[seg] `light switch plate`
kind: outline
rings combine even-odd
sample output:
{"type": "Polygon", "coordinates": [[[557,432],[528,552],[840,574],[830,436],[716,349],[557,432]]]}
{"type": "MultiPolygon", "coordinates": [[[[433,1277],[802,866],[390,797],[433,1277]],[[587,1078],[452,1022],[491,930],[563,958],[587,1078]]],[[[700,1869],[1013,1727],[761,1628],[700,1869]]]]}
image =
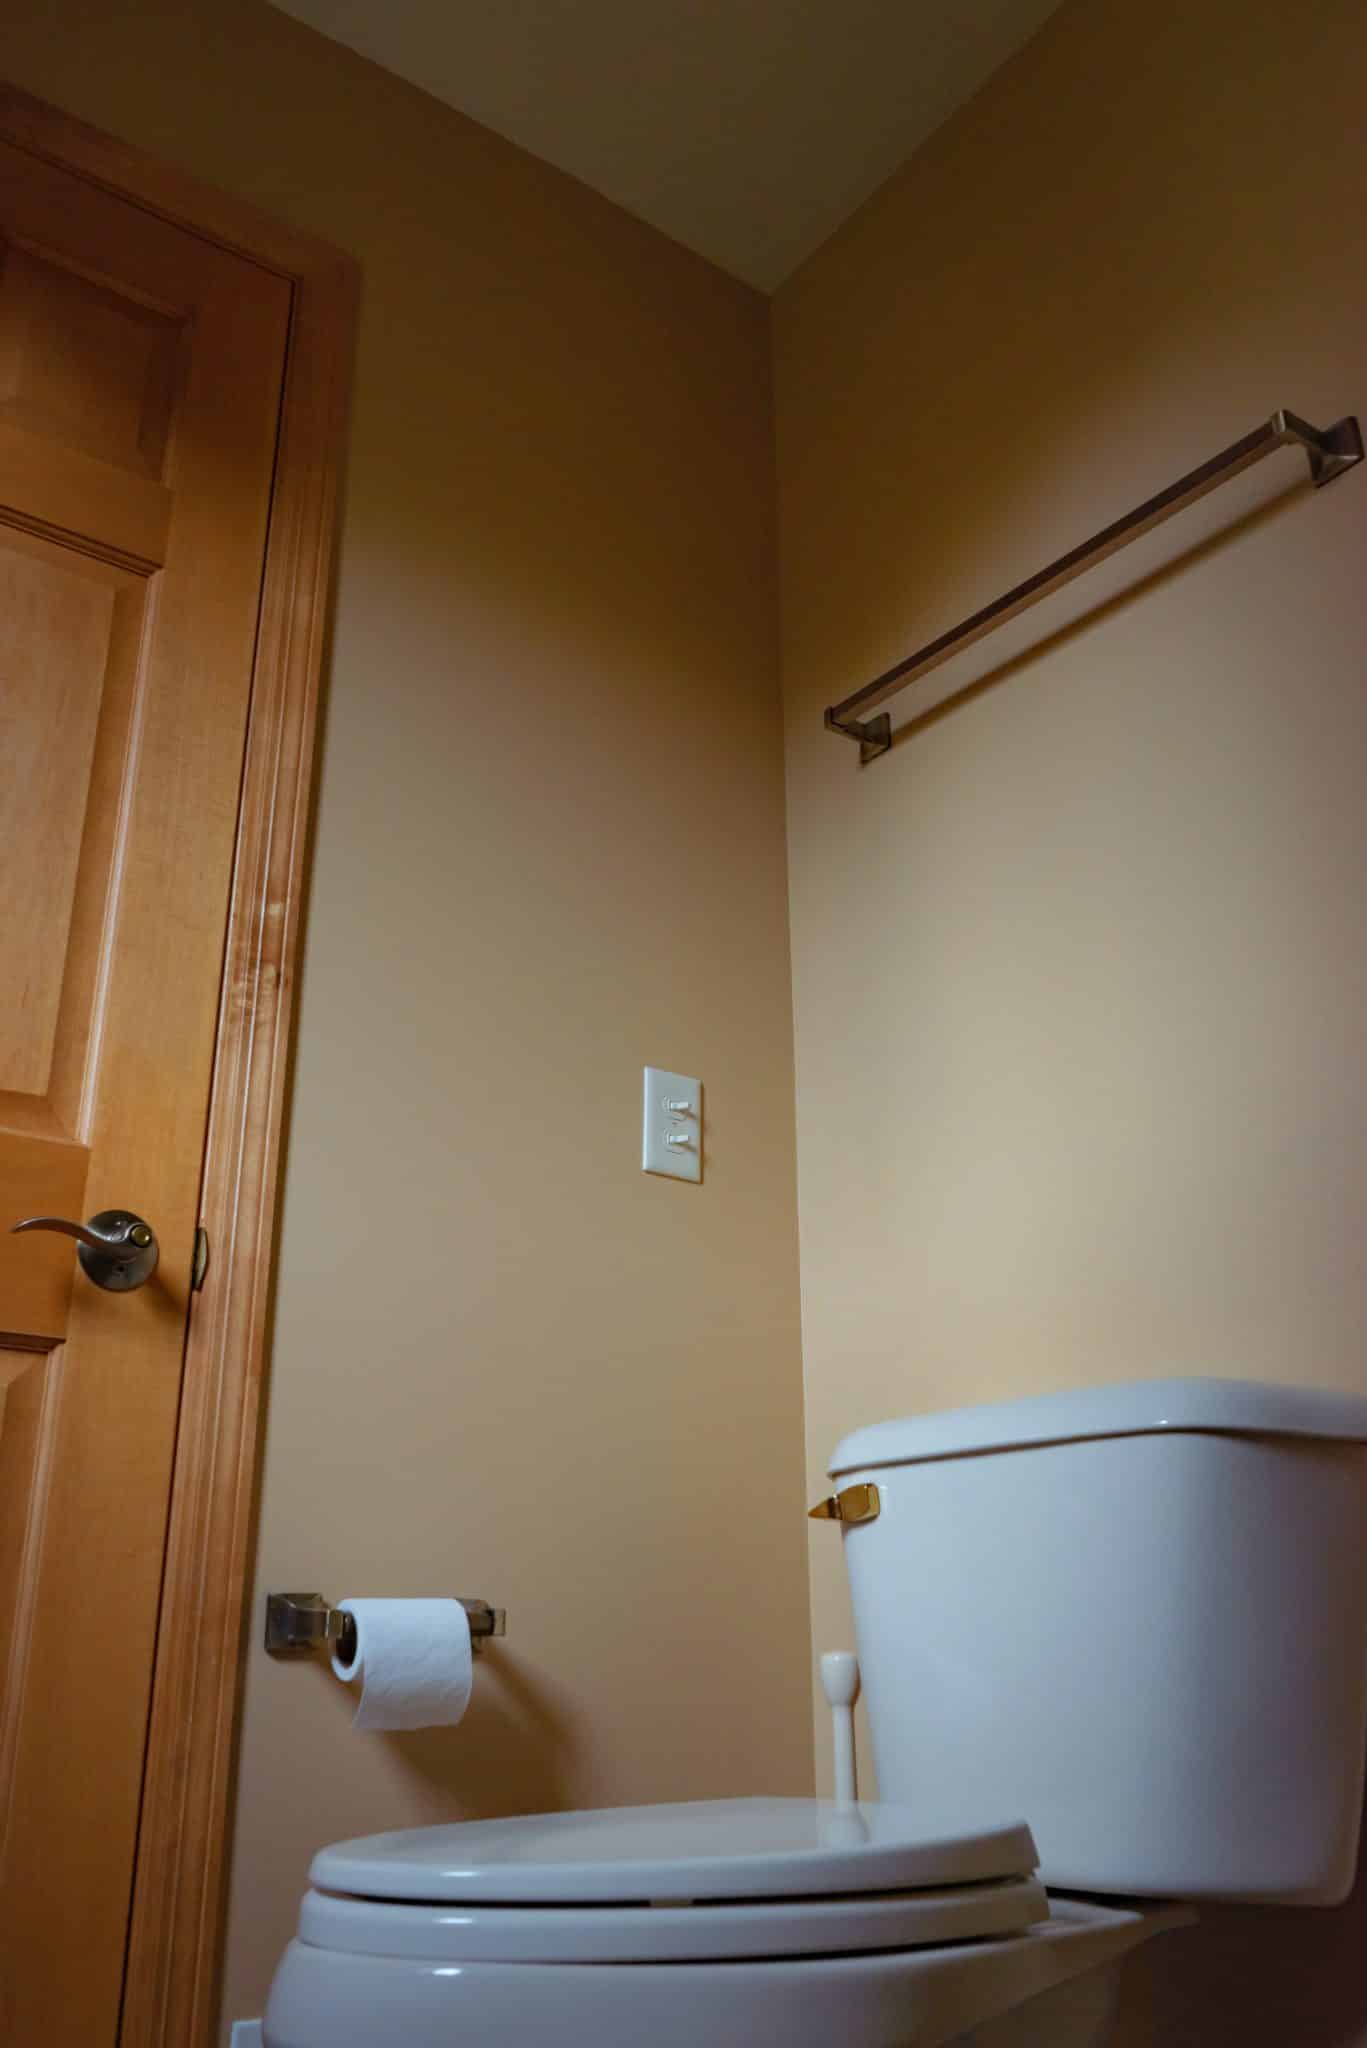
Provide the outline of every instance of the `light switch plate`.
{"type": "Polygon", "coordinates": [[[695,1183],[701,1181],[703,1140],[702,1087],[698,1079],[647,1066],[644,1071],[643,1142],[642,1170],[695,1183]]]}
{"type": "Polygon", "coordinates": [[[263,2036],[261,2019],[237,2020],[233,2025],[230,2041],[230,2048],[262,2048],[263,2036]]]}

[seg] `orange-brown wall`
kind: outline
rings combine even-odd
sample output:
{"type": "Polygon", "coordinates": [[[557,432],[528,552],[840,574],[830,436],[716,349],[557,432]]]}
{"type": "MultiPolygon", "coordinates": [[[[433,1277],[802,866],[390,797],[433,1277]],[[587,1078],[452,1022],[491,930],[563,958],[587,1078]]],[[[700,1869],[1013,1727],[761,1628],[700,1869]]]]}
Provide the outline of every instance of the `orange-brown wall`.
{"type": "Polygon", "coordinates": [[[340,1835],[470,1814],[748,1791],[811,1786],[780,712],[777,685],[767,303],[590,192],[256,0],[87,5],[80,0],[6,0],[0,67],[19,84],[354,251],[365,289],[283,1226],[261,1519],[258,1589],[479,1594],[508,1606],[508,1643],[486,1659],[462,1730],[391,1739],[352,1733],[353,1699],[321,1668],[271,1665],[251,1636],[224,2012],[258,2014],[315,1846],[340,1835]],[[701,1189],[640,1174],[640,1074],[647,1061],[703,1076],[711,1128],[701,1189]]]}
{"type": "MultiPolygon", "coordinates": [[[[1367,470],[1314,494],[1290,454],[1266,478],[1295,493],[1031,659],[861,773],[854,748],[821,730],[821,709],[1287,404],[1321,423],[1367,408],[1366,13],[1355,0],[1207,0],[1175,9],[1132,0],[1071,3],[776,296],[775,345],[809,1482],[846,1429],[888,1415],[1126,1377],[1205,1372],[1366,1389],[1367,1008],[1367,470]]],[[[1329,1916],[1247,1914],[1161,1942],[1130,1965],[1122,2041],[1279,2048],[1367,2043],[1366,1904],[1329,1916]]],[[[813,1536],[814,1635],[825,1647],[848,1629],[837,1542],[813,1536]]],[[[1157,559],[1183,553],[1183,528],[1171,526],[1157,559]]],[[[1208,508],[1227,524],[1238,493],[1208,508]]]]}

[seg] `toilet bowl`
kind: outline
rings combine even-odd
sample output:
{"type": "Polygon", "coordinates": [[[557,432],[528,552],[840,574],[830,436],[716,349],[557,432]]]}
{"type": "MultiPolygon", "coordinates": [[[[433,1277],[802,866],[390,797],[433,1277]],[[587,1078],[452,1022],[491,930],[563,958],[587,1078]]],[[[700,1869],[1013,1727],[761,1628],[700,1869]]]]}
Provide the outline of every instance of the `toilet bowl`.
{"type": "Polygon", "coordinates": [[[979,1826],[927,1841],[913,1814],[891,1805],[750,1799],[469,1823],[339,1843],[316,1858],[295,1938],[277,1974],[264,2022],[265,2048],[444,2048],[493,2039],[530,2047],[584,2040],[605,2048],[781,2041],[793,2048],[933,2048],[1121,1953],[1183,1916],[1048,1899],[1034,1874],[1035,1844],[1024,1825],[979,1826]]]}

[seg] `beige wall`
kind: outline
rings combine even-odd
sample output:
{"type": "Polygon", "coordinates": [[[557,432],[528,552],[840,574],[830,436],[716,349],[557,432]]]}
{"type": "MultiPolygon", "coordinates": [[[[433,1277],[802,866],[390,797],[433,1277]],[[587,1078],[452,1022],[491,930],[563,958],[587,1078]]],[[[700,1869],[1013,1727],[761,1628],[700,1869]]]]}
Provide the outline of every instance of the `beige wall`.
{"type": "Polygon", "coordinates": [[[0,67],[18,83],[356,252],[366,289],[286,1197],[260,1536],[259,1588],[478,1593],[508,1606],[508,1645],[488,1658],[462,1731],[389,1739],[351,1733],[352,1698],[321,1669],[272,1666],[251,1640],[225,2012],[257,2013],[315,1846],[354,1831],[544,1806],[811,1788],[788,970],[775,627],[766,302],[568,180],[254,0],[118,7],[8,0],[0,67]],[[639,1070],[649,1061],[703,1076],[712,1128],[701,1190],[639,1173],[639,1070]]]}
{"type": "MultiPolygon", "coordinates": [[[[848,1427],[887,1415],[1125,1377],[1201,1372],[1365,1388],[1367,1157],[1367,693],[1366,475],[1292,497],[1015,671],[861,775],[853,747],[821,731],[822,708],[1285,404],[1321,423],[1367,406],[1365,261],[1367,15],[1356,0],[1318,0],[1292,15],[1276,0],[1207,0],[1185,8],[1091,0],[1071,5],[777,295],[776,369],[809,1482],[848,1427]]],[[[1237,1916],[1217,1933],[1172,1937],[1131,1967],[1125,2043],[1367,2044],[1360,1955],[1367,1908],[1317,1920],[1237,1916]]],[[[839,1642],[848,1627],[836,1542],[813,1536],[816,1645],[839,1642]]]]}

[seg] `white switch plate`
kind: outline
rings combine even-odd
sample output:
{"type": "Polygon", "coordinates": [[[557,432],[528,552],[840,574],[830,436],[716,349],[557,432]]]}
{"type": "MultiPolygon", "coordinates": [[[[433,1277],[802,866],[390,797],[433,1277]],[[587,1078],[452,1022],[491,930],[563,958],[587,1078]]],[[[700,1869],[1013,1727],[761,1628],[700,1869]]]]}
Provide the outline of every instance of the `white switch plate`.
{"type": "Polygon", "coordinates": [[[698,1079],[647,1066],[644,1071],[643,1170],[696,1183],[702,1180],[702,1085],[698,1079]]]}
{"type": "Polygon", "coordinates": [[[250,2019],[236,2021],[233,2026],[230,2041],[230,2048],[262,2048],[263,2036],[261,2019],[250,2019]]]}

